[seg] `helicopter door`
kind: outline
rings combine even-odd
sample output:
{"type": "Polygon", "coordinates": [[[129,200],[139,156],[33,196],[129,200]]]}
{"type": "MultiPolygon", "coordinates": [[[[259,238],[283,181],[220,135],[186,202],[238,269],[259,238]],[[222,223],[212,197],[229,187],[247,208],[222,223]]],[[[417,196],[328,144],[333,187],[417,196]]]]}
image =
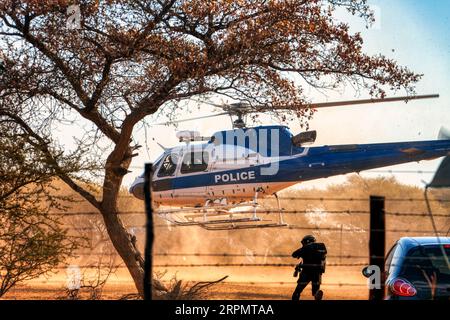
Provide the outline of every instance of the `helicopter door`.
{"type": "Polygon", "coordinates": [[[244,169],[245,173],[244,177],[248,177],[248,172],[255,172],[251,169],[258,165],[260,160],[260,155],[255,151],[239,146],[233,146],[231,147],[215,147],[212,153],[213,157],[211,168],[211,172],[216,172],[220,175],[226,175],[227,183],[221,183],[220,179],[216,184],[208,186],[208,194],[214,198],[221,198],[219,197],[230,198],[231,202],[234,198],[238,198],[244,196],[254,195],[253,185],[252,187],[245,183],[248,180],[242,180],[235,174],[230,173],[240,169],[244,169]],[[235,181],[235,183],[230,182],[235,181]]]}
{"type": "Polygon", "coordinates": [[[175,153],[171,153],[164,156],[160,166],[155,173],[153,177],[153,182],[152,187],[155,192],[159,193],[158,197],[164,198],[169,197],[173,197],[173,179],[175,176],[176,169],[179,161],[179,156],[175,153]]]}
{"type": "Polygon", "coordinates": [[[201,150],[188,150],[185,152],[175,184],[175,196],[184,198],[188,197],[193,200],[198,198],[201,205],[203,204],[206,192],[206,186],[204,182],[202,182],[202,177],[206,178],[205,174],[208,170],[209,162],[209,155],[207,151],[199,149],[201,150]]]}

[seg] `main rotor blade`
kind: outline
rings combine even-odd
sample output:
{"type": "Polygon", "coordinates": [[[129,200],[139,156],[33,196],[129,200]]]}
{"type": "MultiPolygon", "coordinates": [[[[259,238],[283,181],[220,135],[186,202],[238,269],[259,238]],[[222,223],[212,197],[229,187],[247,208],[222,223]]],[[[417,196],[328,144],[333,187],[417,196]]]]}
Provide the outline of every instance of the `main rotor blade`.
{"type": "Polygon", "coordinates": [[[150,124],[153,125],[165,125],[179,123],[190,121],[192,121],[202,119],[215,117],[230,114],[227,112],[222,112],[224,113],[220,113],[211,115],[196,117],[183,119],[171,121],[169,121],[158,123],[150,124]]]}
{"type": "Polygon", "coordinates": [[[195,101],[199,103],[208,104],[215,107],[222,108],[223,108],[224,104],[218,104],[208,101],[198,99],[194,98],[191,98],[189,99],[195,101]]]}
{"type": "MultiPolygon", "coordinates": [[[[393,102],[402,101],[407,102],[411,100],[419,100],[426,99],[439,98],[439,94],[431,94],[427,95],[406,96],[400,97],[394,97],[371,99],[353,100],[341,101],[318,103],[311,103],[310,106],[312,108],[322,108],[342,106],[358,105],[367,104],[378,103],[393,102]]],[[[154,123],[153,125],[165,125],[185,122],[215,117],[225,115],[230,115],[230,112],[224,112],[205,116],[203,116],[183,119],[158,123],[154,123]]],[[[263,106],[260,107],[256,106],[252,107],[253,111],[243,113],[251,113],[267,111],[267,107],[263,106]]],[[[203,103],[209,104],[216,107],[223,108],[227,105],[221,105],[209,102],[196,99],[192,99],[198,102],[203,103]]],[[[295,110],[294,106],[292,107],[285,107],[275,108],[278,110],[295,110]]]]}
{"type": "MultiPolygon", "coordinates": [[[[380,103],[396,102],[401,101],[408,102],[412,100],[418,100],[438,98],[441,96],[438,94],[430,94],[428,95],[418,95],[412,96],[392,97],[355,100],[340,101],[317,103],[311,103],[310,106],[312,108],[322,108],[343,106],[358,105],[380,103]]],[[[248,113],[252,113],[261,112],[269,110],[267,106],[252,106],[253,112],[245,112],[248,113]]],[[[295,110],[295,106],[290,107],[277,107],[276,110],[295,110]]],[[[216,107],[225,107],[216,104],[204,101],[198,101],[212,105],[216,107]]]]}
{"type": "Polygon", "coordinates": [[[429,95],[403,96],[404,97],[393,97],[373,99],[354,100],[319,103],[311,103],[311,108],[321,108],[341,106],[356,105],[379,103],[392,102],[403,101],[407,102],[411,100],[417,100],[426,99],[439,98],[439,94],[431,94],[429,95]]]}

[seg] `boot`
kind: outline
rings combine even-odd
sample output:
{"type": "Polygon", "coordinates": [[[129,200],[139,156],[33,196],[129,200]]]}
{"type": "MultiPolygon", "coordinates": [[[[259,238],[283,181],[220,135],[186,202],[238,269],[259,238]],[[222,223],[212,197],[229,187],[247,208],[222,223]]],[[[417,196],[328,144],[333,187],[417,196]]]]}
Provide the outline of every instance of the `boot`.
{"type": "Polygon", "coordinates": [[[314,296],[315,300],[322,300],[323,296],[323,292],[322,290],[318,290],[314,296]]]}

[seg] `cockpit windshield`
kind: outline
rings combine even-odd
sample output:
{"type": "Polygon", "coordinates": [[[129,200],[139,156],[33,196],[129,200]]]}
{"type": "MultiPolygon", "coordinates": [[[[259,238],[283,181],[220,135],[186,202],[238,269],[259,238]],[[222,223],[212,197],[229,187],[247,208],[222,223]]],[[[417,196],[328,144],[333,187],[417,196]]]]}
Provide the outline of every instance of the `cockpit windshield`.
{"type": "Polygon", "coordinates": [[[172,176],[175,172],[178,163],[179,157],[178,155],[174,153],[169,153],[171,154],[166,155],[158,171],[157,177],[161,177],[172,176]]]}
{"type": "MultiPolygon", "coordinates": [[[[161,162],[161,161],[166,154],[167,153],[164,153],[162,154],[154,161],[153,168],[158,168],[161,162]]],[[[145,176],[145,172],[141,172],[143,173],[138,177],[140,178],[144,178],[145,176]]]]}

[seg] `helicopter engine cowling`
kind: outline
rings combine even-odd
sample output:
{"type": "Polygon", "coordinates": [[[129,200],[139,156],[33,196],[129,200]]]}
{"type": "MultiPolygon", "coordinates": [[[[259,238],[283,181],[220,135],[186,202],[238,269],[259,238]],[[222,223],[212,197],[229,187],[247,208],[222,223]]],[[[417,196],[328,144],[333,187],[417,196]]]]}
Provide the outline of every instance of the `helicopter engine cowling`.
{"type": "Polygon", "coordinates": [[[300,147],[305,144],[310,144],[314,143],[317,137],[317,131],[313,130],[315,131],[308,131],[302,132],[292,137],[292,142],[294,146],[300,147]]]}

